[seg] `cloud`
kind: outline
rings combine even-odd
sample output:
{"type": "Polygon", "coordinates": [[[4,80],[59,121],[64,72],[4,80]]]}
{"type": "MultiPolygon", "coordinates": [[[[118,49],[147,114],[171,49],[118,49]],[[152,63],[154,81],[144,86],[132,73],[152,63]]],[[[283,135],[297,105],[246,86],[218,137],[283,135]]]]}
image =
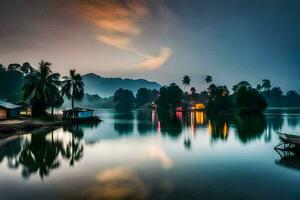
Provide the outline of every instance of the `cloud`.
{"type": "Polygon", "coordinates": [[[116,0],[99,1],[93,0],[78,0],[78,9],[83,16],[90,21],[95,24],[95,26],[99,28],[99,33],[96,38],[99,41],[107,45],[117,48],[132,52],[136,55],[145,59],[141,64],[137,64],[136,68],[140,70],[151,70],[159,68],[162,65],[167,62],[171,55],[172,51],[170,48],[161,48],[160,56],[155,56],[141,53],[138,49],[134,47],[133,40],[142,35],[143,31],[140,21],[149,14],[149,10],[143,0],[126,0],[122,1],[116,0]]]}
{"type": "Polygon", "coordinates": [[[127,49],[125,50],[133,49],[131,45],[132,38],[141,35],[142,29],[138,23],[140,19],[148,14],[148,10],[142,0],[125,0],[127,1],[111,0],[107,1],[85,0],[86,1],[81,0],[79,3],[79,8],[82,15],[92,22],[98,27],[100,32],[96,39],[108,45],[122,49],[127,49]]]}
{"type": "Polygon", "coordinates": [[[123,199],[148,199],[148,192],[145,184],[137,175],[133,170],[126,167],[121,166],[119,167],[109,168],[102,171],[97,175],[97,183],[93,185],[89,188],[83,191],[82,196],[87,197],[90,199],[116,199],[114,200],[123,199]]]}
{"type": "Polygon", "coordinates": [[[173,161],[172,160],[165,150],[159,146],[153,145],[147,147],[148,154],[150,158],[159,160],[164,168],[166,169],[170,169],[173,165],[173,161]]]}
{"type": "Polygon", "coordinates": [[[170,57],[172,53],[172,50],[169,48],[161,48],[161,51],[159,56],[155,57],[147,57],[147,59],[143,62],[139,64],[138,65],[139,68],[150,70],[156,69],[165,64],[170,57]]]}
{"type": "Polygon", "coordinates": [[[130,43],[131,42],[130,38],[115,36],[103,35],[99,35],[96,39],[108,45],[122,49],[131,50],[130,43]]]}

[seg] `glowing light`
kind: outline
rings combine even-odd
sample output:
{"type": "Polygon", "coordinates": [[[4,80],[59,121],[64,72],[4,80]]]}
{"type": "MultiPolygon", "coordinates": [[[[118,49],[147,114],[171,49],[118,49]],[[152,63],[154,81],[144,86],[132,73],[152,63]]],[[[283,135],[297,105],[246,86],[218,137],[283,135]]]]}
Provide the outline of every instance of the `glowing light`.
{"type": "Polygon", "coordinates": [[[224,123],[223,132],[223,138],[226,138],[228,134],[228,126],[226,122],[224,123]]]}
{"type": "Polygon", "coordinates": [[[161,123],[158,119],[157,125],[157,129],[158,133],[161,133],[161,123]]]}
{"type": "Polygon", "coordinates": [[[209,119],[208,128],[208,132],[211,136],[212,134],[212,128],[211,121],[209,119]]]}
{"type": "Polygon", "coordinates": [[[155,111],[153,109],[151,116],[152,120],[152,124],[156,123],[155,122],[155,111]]]}
{"type": "Polygon", "coordinates": [[[204,112],[196,112],[196,124],[204,124],[204,112]]]}
{"type": "Polygon", "coordinates": [[[176,112],[176,116],[178,120],[179,119],[181,122],[183,118],[182,116],[182,112],[176,112]]]}

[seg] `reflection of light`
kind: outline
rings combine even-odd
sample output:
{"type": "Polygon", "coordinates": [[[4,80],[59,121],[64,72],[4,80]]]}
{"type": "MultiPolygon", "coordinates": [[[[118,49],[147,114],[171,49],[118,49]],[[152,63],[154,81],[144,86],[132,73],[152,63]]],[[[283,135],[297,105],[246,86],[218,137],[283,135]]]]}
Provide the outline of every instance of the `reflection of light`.
{"type": "Polygon", "coordinates": [[[191,117],[191,130],[194,137],[195,132],[194,125],[194,112],[192,112],[190,113],[191,117]]]}
{"type": "Polygon", "coordinates": [[[156,123],[155,122],[155,112],[156,111],[152,110],[152,124],[156,123]]]}
{"type": "Polygon", "coordinates": [[[196,112],[196,124],[204,124],[204,112],[196,112]]]}
{"type": "Polygon", "coordinates": [[[224,123],[223,132],[223,138],[226,138],[228,133],[228,126],[226,122],[224,123]]]}
{"type": "Polygon", "coordinates": [[[178,118],[181,122],[182,120],[182,112],[176,112],[176,113],[177,120],[178,118]]]}
{"type": "Polygon", "coordinates": [[[209,119],[208,126],[208,132],[211,136],[212,132],[212,128],[211,121],[209,119]]]}
{"type": "Polygon", "coordinates": [[[157,130],[159,134],[161,131],[161,123],[158,119],[157,126],[157,130]]]}

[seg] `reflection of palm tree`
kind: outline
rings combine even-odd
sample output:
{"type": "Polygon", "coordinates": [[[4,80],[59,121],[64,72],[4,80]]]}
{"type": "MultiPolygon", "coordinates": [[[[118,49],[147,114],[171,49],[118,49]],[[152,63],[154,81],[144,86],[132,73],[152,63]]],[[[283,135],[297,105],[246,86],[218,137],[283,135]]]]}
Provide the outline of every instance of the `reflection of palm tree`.
{"type": "Polygon", "coordinates": [[[25,146],[20,155],[19,161],[21,165],[22,163],[23,168],[22,173],[23,177],[28,178],[34,173],[39,172],[40,177],[43,179],[44,176],[48,176],[51,170],[55,169],[59,167],[59,163],[58,156],[61,151],[62,151],[63,147],[62,143],[60,142],[54,141],[50,141],[46,140],[46,135],[32,135],[32,138],[30,143],[26,145],[25,146]]]}
{"type": "Polygon", "coordinates": [[[189,138],[185,138],[184,141],[184,146],[186,149],[190,149],[191,147],[191,139],[189,138]]]}
{"type": "Polygon", "coordinates": [[[74,166],[74,164],[75,162],[80,160],[83,156],[84,148],[80,141],[80,139],[74,137],[73,133],[72,136],[72,141],[67,145],[66,149],[63,154],[63,158],[64,157],[70,160],[70,166],[74,166]]]}
{"type": "Polygon", "coordinates": [[[21,140],[22,139],[18,138],[14,140],[9,142],[3,146],[1,147],[0,152],[0,163],[2,162],[5,157],[7,159],[8,167],[11,168],[17,168],[19,165],[18,160],[18,156],[21,150],[21,140]]]}
{"type": "MultiPolygon", "coordinates": [[[[71,165],[69,166],[74,166],[75,162],[80,160],[83,157],[84,147],[81,141],[84,136],[84,132],[83,127],[84,125],[74,125],[72,126],[68,126],[64,127],[64,131],[66,131],[70,132],[72,136],[72,140],[68,143],[66,147],[62,153],[62,156],[67,159],[70,160],[69,164],[71,165]]],[[[92,127],[96,126],[99,124],[97,123],[93,123],[91,124],[86,124],[89,128],[92,127]]]]}

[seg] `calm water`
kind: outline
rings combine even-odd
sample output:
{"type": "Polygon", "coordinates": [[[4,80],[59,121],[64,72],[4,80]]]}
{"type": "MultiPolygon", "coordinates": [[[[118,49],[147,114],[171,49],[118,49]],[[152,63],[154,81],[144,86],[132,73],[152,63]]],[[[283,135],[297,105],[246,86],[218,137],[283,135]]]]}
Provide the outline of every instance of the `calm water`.
{"type": "Polygon", "coordinates": [[[122,114],[109,110],[99,110],[98,112],[105,121],[97,125],[86,125],[60,128],[52,132],[33,135],[29,134],[0,143],[0,199],[14,199],[18,198],[27,199],[51,199],[55,198],[64,199],[84,198],[89,199],[223,199],[300,199],[300,157],[293,155],[289,157],[282,157],[272,148],[279,142],[275,131],[279,131],[300,134],[300,111],[271,110],[264,116],[253,118],[239,118],[209,119],[201,112],[158,117],[156,113],[149,111],[137,111],[127,114],[122,114]]]}

